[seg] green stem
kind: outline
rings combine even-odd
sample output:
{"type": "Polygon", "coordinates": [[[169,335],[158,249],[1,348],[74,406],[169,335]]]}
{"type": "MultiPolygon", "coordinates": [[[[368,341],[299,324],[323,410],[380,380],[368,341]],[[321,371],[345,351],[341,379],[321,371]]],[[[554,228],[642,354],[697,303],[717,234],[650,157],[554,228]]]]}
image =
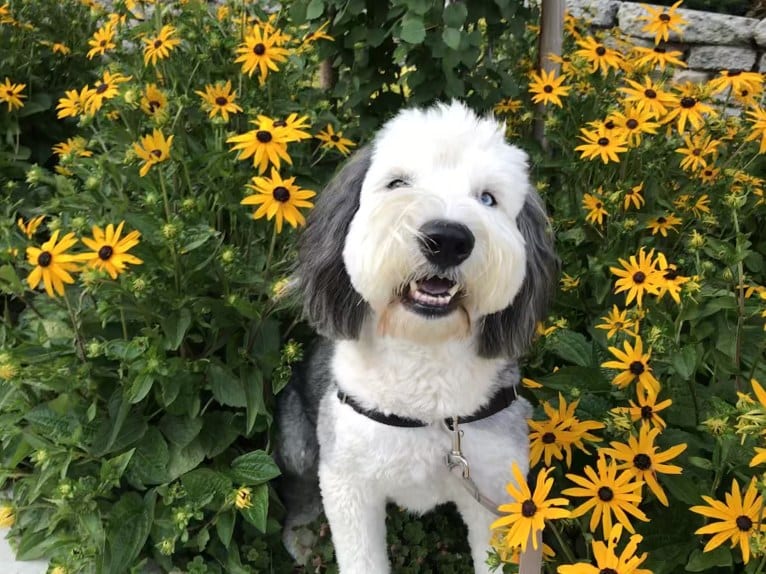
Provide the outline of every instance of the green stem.
{"type": "MultiPolygon", "coordinates": [[[[738,301],[738,305],[736,335],[735,360],[736,373],[735,382],[736,388],[740,391],[740,379],[741,353],[743,329],[745,317],[745,291],[743,261],[737,261],[738,301]]],[[[739,244],[740,228],[737,213],[737,209],[735,205],[732,209],[733,222],[735,231],[735,243],[739,244]]]]}
{"type": "Polygon", "coordinates": [[[559,545],[564,553],[567,559],[571,563],[575,563],[577,559],[568,544],[564,541],[562,536],[557,527],[555,523],[549,522],[549,524],[559,545]]]}
{"type": "Polygon", "coordinates": [[[171,217],[170,207],[169,203],[169,199],[164,179],[164,174],[162,169],[160,169],[159,172],[160,185],[162,193],[164,205],[165,214],[167,223],[170,223],[171,217]]]}
{"type": "Polygon", "coordinates": [[[275,250],[275,246],[277,237],[276,224],[273,228],[272,236],[267,257],[263,271],[265,276],[269,272],[272,259],[275,250]]]}
{"type": "Polygon", "coordinates": [[[759,563],[758,567],[755,572],[755,574],[760,574],[763,572],[764,568],[766,565],[766,554],[764,554],[761,559],[759,563]]]}
{"type": "Polygon", "coordinates": [[[75,335],[76,348],[79,359],[83,362],[85,362],[85,352],[84,345],[79,330],[76,315],[72,307],[66,292],[63,297],[65,302],[75,335]]]}

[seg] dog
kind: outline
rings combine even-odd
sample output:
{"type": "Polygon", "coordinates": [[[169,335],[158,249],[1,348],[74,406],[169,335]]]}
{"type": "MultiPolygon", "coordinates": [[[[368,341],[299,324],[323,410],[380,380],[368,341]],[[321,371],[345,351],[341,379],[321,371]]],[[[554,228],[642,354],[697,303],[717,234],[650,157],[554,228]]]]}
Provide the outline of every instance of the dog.
{"type": "Polygon", "coordinates": [[[529,403],[515,393],[520,380],[517,362],[532,341],[537,323],[545,318],[558,267],[545,208],[529,179],[527,154],[505,141],[503,126],[491,117],[480,117],[460,102],[404,110],[387,122],[368,145],[355,153],[319,196],[300,239],[293,287],[303,299],[305,316],[323,338],[304,368],[278,396],[277,458],[284,474],[280,492],[287,509],[284,540],[293,555],[305,555],[307,543],[296,527],[311,521],[324,506],[341,574],[382,574],[390,571],[385,532],[385,507],[389,501],[420,514],[444,502],[454,502],[466,524],[476,573],[489,572],[486,559],[497,504],[506,502],[512,462],[527,473],[529,403]]]}

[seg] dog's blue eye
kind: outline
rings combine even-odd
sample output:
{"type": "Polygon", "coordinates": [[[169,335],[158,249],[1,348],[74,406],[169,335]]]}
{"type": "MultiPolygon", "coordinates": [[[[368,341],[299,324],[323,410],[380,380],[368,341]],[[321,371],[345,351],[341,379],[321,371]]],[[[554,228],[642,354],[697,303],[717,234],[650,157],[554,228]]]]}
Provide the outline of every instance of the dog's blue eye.
{"type": "Polygon", "coordinates": [[[487,192],[482,192],[480,196],[480,200],[482,204],[489,207],[493,207],[497,205],[497,202],[495,198],[491,193],[487,192]]]}
{"type": "Polygon", "coordinates": [[[391,190],[408,185],[408,181],[402,178],[397,178],[390,181],[386,184],[386,188],[391,190]]]}

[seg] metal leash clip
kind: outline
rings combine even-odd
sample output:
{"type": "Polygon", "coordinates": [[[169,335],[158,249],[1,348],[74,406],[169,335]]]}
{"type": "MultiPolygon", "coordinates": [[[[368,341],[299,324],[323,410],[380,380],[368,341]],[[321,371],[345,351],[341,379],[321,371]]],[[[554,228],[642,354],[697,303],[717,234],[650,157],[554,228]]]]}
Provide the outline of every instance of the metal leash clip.
{"type": "Polygon", "coordinates": [[[468,461],[463,455],[461,445],[461,439],[463,432],[458,426],[458,416],[452,418],[452,428],[451,430],[445,421],[444,426],[452,436],[452,449],[445,455],[445,463],[450,471],[457,467],[461,467],[462,476],[465,480],[470,478],[470,469],[468,461]]]}

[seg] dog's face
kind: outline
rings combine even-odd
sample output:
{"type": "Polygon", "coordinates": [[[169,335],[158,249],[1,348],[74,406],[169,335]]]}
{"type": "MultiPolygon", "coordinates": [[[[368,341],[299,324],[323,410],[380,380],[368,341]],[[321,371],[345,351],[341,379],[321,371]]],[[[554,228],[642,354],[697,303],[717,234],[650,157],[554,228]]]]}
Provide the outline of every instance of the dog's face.
{"type": "Polygon", "coordinates": [[[363,321],[374,321],[377,334],[425,343],[439,342],[452,337],[476,336],[480,353],[514,355],[527,344],[547,298],[555,266],[545,215],[528,178],[525,153],[504,141],[502,128],[495,120],[480,118],[459,103],[422,110],[404,110],[381,129],[368,149],[360,151],[320,196],[303,238],[298,274],[310,319],[327,334],[344,337],[357,336],[363,321]],[[527,300],[516,303],[527,286],[527,300]],[[328,298],[338,297],[338,304],[331,303],[328,298]],[[515,342],[506,340],[515,331],[515,342]]]}

